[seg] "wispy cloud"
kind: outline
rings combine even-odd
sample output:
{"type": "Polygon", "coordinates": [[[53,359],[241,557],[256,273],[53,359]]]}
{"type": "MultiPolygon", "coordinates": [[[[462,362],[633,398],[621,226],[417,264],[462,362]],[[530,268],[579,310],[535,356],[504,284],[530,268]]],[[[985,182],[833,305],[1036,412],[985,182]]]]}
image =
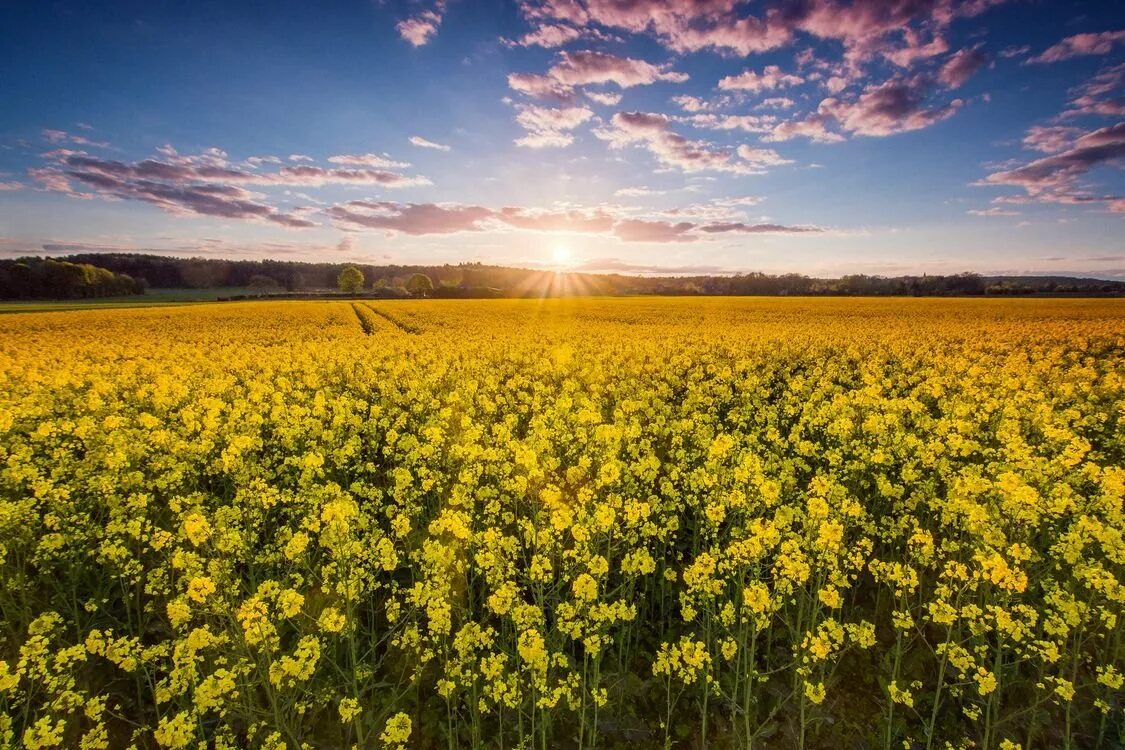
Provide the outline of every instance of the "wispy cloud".
{"type": "Polygon", "coordinates": [[[450,146],[435,142],[419,136],[411,136],[408,141],[416,147],[447,152],[452,151],[450,146]]]}

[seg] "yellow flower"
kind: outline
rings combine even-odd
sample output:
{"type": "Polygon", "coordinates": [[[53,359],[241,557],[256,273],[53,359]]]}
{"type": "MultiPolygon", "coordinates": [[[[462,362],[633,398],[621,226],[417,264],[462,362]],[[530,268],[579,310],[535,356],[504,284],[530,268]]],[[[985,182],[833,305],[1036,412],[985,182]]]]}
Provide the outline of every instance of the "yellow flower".
{"type": "Polygon", "coordinates": [[[175,749],[188,747],[195,738],[196,724],[190,712],[185,711],[179,713],[174,716],[162,718],[154,732],[154,737],[160,747],[175,749]]]}
{"type": "Polygon", "coordinates": [[[410,716],[400,711],[388,720],[380,736],[380,740],[386,748],[403,748],[411,737],[412,723],[410,716]]]}
{"type": "Polygon", "coordinates": [[[581,600],[590,601],[597,599],[598,595],[598,588],[596,580],[587,573],[581,573],[573,582],[572,587],[575,597],[581,600]]]}
{"type": "Polygon", "coordinates": [[[354,718],[360,715],[361,709],[357,700],[353,698],[346,698],[341,700],[338,706],[338,712],[342,722],[347,723],[352,722],[354,718]]]}
{"type": "Polygon", "coordinates": [[[318,619],[319,627],[323,630],[330,633],[341,633],[347,624],[346,618],[339,610],[333,607],[326,607],[321,613],[318,619]]]}
{"type": "Polygon", "coordinates": [[[190,599],[198,603],[204,603],[216,590],[215,584],[209,577],[203,576],[196,576],[189,581],[187,590],[187,594],[190,599]]]}

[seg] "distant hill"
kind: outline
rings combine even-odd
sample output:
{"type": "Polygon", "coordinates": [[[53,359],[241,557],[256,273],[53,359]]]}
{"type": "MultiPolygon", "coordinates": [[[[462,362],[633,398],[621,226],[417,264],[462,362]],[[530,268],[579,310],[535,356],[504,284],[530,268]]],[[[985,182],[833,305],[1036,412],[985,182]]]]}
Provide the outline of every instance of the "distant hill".
{"type": "Polygon", "coordinates": [[[973,273],[888,277],[854,274],[837,278],[818,278],[797,274],[770,275],[762,273],[661,277],[582,273],[566,273],[470,263],[451,265],[383,265],[301,262],[277,260],[228,260],[204,258],[179,258],[152,254],[120,253],[74,254],[62,259],[74,264],[88,264],[134,279],[141,285],[158,288],[189,289],[254,286],[267,291],[300,292],[335,288],[338,275],[346,265],[356,265],[364,275],[366,288],[401,294],[410,275],[422,272],[433,280],[435,297],[609,295],[645,294],[666,295],[902,295],[933,296],[984,295],[1045,295],[1112,296],[1125,294],[1125,282],[1085,278],[1052,276],[985,276],[973,273]]]}

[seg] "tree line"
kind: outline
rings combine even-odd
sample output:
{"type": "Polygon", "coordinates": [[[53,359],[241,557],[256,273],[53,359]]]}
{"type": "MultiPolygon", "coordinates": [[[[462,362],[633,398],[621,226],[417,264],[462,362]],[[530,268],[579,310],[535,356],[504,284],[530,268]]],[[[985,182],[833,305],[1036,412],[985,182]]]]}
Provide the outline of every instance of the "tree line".
{"type": "Polygon", "coordinates": [[[142,294],[145,289],[143,283],[127,274],[83,262],[49,259],[28,258],[0,261],[0,299],[79,299],[142,294]]]}
{"type": "MultiPolygon", "coordinates": [[[[736,274],[663,277],[545,271],[472,263],[437,265],[387,265],[303,262],[279,260],[231,260],[204,258],[182,258],[138,253],[100,253],[68,256],[60,260],[23,259],[29,270],[18,272],[26,277],[31,269],[50,263],[99,269],[140,286],[181,289],[226,288],[249,289],[251,294],[310,293],[341,289],[341,273],[353,268],[361,279],[347,282],[348,292],[392,296],[465,297],[532,297],[578,295],[761,295],[956,296],[1045,294],[1118,295],[1125,293],[1125,282],[1058,276],[988,276],[972,273],[888,277],[856,274],[835,278],[818,278],[796,273],[775,275],[757,272],[736,274]]],[[[39,289],[62,290],[45,296],[101,296],[74,293],[81,286],[38,284],[39,289]]],[[[2,295],[13,298],[6,285],[2,295]]],[[[107,288],[104,279],[96,289],[107,288]]],[[[61,276],[56,270],[46,275],[61,276]]]]}

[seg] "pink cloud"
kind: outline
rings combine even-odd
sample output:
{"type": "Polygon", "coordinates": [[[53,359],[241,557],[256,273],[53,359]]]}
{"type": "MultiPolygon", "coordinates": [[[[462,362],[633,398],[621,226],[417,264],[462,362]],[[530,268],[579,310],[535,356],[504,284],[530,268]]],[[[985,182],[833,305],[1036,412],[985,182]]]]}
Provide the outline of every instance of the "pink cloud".
{"type": "Polygon", "coordinates": [[[749,224],[742,222],[728,222],[730,223],[713,224],[700,227],[703,232],[710,233],[731,233],[758,234],[786,234],[819,233],[823,232],[823,228],[812,226],[788,226],[770,223],[749,224]]]}
{"type": "Polygon", "coordinates": [[[94,148],[108,148],[110,143],[102,141],[94,141],[83,136],[56,129],[44,129],[41,133],[42,137],[47,141],[54,144],[60,144],[67,143],[80,146],[86,146],[94,148]]]}
{"type": "Polygon", "coordinates": [[[981,217],[1003,217],[1018,216],[1022,213],[997,206],[984,209],[971,209],[966,212],[970,215],[981,217]]]}
{"type": "Polygon", "coordinates": [[[963,85],[986,61],[986,57],[978,50],[974,48],[965,48],[953,54],[941,67],[937,75],[938,80],[948,88],[955,89],[963,85]]]}
{"type": "Polygon", "coordinates": [[[1032,126],[1027,132],[1023,140],[1023,145],[1027,148],[1047,153],[1056,153],[1069,147],[1082,132],[1080,128],[1061,126],[1032,126]]]}
{"type": "Polygon", "coordinates": [[[614,228],[614,234],[624,242],[678,242],[691,241],[695,238],[690,232],[697,226],[690,222],[673,223],[664,221],[650,221],[638,219],[629,219],[618,222],[614,228]]]}
{"type": "Polygon", "coordinates": [[[763,133],[770,132],[776,124],[777,118],[772,115],[724,115],[709,113],[691,115],[687,120],[695,127],[716,130],[739,130],[752,133],[763,133]]]}
{"type": "Polygon", "coordinates": [[[568,103],[574,101],[574,94],[572,89],[545,75],[521,73],[508,74],[508,86],[513,90],[531,97],[541,99],[551,99],[561,102],[568,103]]]}
{"type": "Polygon", "coordinates": [[[555,19],[568,22],[578,26],[585,26],[589,20],[589,15],[583,4],[577,0],[541,0],[537,2],[523,0],[519,3],[521,11],[526,18],[533,20],[555,19]]]}
{"type": "MultiPolygon", "coordinates": [[[[1095,196],[1078,186],[1078,179],[1097,166],[1120,164],[1125,157],[1125,122],[1086,133],[1076,139],[1065,149],[1023,165],[989,174],[978,184],[1022,187],[1028,199],[1046,202],[1078,204],[1083,203],[1108,203],[1112,209],[1122,200],[1119,196],[1095,196]]],[[[1006,198],[1005,202],[1015,202],[1006,198]]]]}
{"type": "Polygon", "coordinates": [[[672,97],[671,101],[679,106],[685,111],[691,113],[696,113],[712,111],[725,108],[733,104],[734,100],[732,96],[724,95],[708,100],[689,95],[680,95],[672,97]]]}
{"type": "Polygon", "coordinates": [[[855,134],[869,136],[883,136],[922,129],[951,116],[964,104],[959,98],[943,105],[928,107],[924,104],[931,84],[923,76],[910,79],[893,79],[879,85],[870,85],[855,101],[847,102],[830,98],[822,101],[818,108],[818,113],[832,117],[844,129],[855,134]]]}
{"type": "Polygon", "coordinates": [[[24,185],[16,181],[0,181],[0,192],[23,190],[24,185]]]}
{"type": "Polygon", "coordinates": [[[787,97],[771,97],[763,100],[755,106],[760,109],[768,108],[777,109],[787,109],[795,106],[795,101],[787,97]]]}
{"type": "Polygon", "coordinates": [[[743,56],[765,52],[784,46],[792,39],[792,31],[784,26],[750,16],[737,18],[727,16],[706,20],[702,26],[684,20],[669,26],[662,35],[669,47],[678,52],[691,52],[707,49],[730,51],[743,56]]]}
{"type": "Polygon", "coordinates": [[[438,143],[419,136],[411,136],[408,141],[416,147],[447,152],[452,150],[450,146],[438,143]]]}
{"type": "Polygon", "coordinates": [[[369,167],[377,169],[398,169],[410,167],[409,163],[394,160],[385,155],[368,153],[357,155],[336,155],[328,157],[327,161],[334,164],[369,167]]]}
{"type": "Polygon", "coordinates": [[[904,66],[918,59],[944,53],[948,48],[937,33],[958,18],[975,16],[1005,0],[806,0],[769,5],[756,16],[746,13],[746,3],[736,0],[585,0],[570,0],[554,2],[522,2],[523,16],[535,24],[564,21],[583,28],[596,24],[633,33],[650,33],[675,52],[687,52],[709,49],[733,52],[743,56],[779,48],[789,43],[797,32],[843,42],[848,57],[853,63],[880,52],[904,66]],[[898,50],[880,42],[882,37],[902,32],[907,46],[898,50]],[[917,27],[927,29],[934,37],[923,43],[917,27]]]}
{"type": "Polygon", "coordinates": [[[843,136],[829,129],[828,125],[833,119],[823,113],[817,112],[798,119],[782,122],[775,126],[762,140],[766,142],[783,142],[798,137],[803,137],[819,143],[836,143],[844,140],[843,136]]]}
{"type": "Polygon", "coordinates": [[[563,85],[572,87],[582,85],[611,83],[623,88],[651,84],[659,81],[682,82],[688,79],[686,74],[666,70],[667,66],[658,66],[641,60],[619,57],[611,54],[593,51],[581,51],[572,53],[566,52],[561,53],[558,60],[548,71],[547,76],[563,85]]]}
{"type": "Polygon", "coordinates": [[[359,200],[331,207],[326,211],[338,228],[348,230],[374,229],[415,236],[469,232],[503,231],[564,232],[612,236],[624,242],[644,242],[657,243],[698,241],[714,234],[727,233],[765,233],[792,234],[824,231],[818,227],[804,226],[791,227],[777,224],[750,224],[741,222],[705,223],[624,217],[607,208],[574,208],[536,209],[511,206],[495,209],[474,205],[365,201],[359,200]]]}
{"type": "Polygon", "coordinates": [[[441,23],[445,8],[444,2],[438,2],[433,9],[427,10],[400,22],[396,25],[396,29],[402,38],[415,47],[426,45],[436,33],[441,23]]]}
{"type": "Polygon", "coordinates": [[[1072,97],[1068,109],[1062,113],[1061,118],[1071,118],[1081,116],[1099,116],[1118,117],[1125,116],[1125,99],[1121,95],[1125,82],[1125,62],[1101,70],[1089,80],[1072,90],[1072,97]]]}
{"type": "Polygon", "coordinates": [[[1103,55],[1110,53],[1116,44],[1125,41],[1125,30],[1094,33],[1084,33],[1071,36],[1050,47],[1040,54],[1029,59],[1027,63],[1048,63],[1061,61],[1080,56],[1103,55]]]}
{"type": "Polygon", "coordinates": [[[361,201],[352,201],[346,204],[330,207],[326,212],[337,225],[357,229],[381,229],[410,235],[447,234],[468,231],[482,231],[483,222],[492,216],[492,210],[478,206],[468,206],[361,201]]]}
{"type": "Polygon", "coordinates": [[[614,148],[622,148],[631,145],[640,145],[654,155],[663,165],[687,172],[714,171],[744,174],[758,173],[762,171],[760,165],[745,161],[733,150],[714,146],[705,142],[690,140],[672,131],[672,119],[662,114],[638,112],[619,112],[614,115],[608,127],[594,130],[595,136],[606,141],[614,148]]]}
{"type": "Polygon", "coordinates": [[[537,46],[548,48],[553,48],[562,46],[581,37],[583,32],[573,27],[557,24],[546,24],[526,34],[515,42],[515,45],[524,47],[537,46]]]}
{"type": "MultiPolygon", "coordinates": [[[[278,163],[279,159],[257,158],[252,171],[231,164],[225,152],[214,147],[192,155],[179,154],[170,144],[158,148],[160,157],[131,162],[101,158],[82,152],[60,149],[47,155],[48,165],[29,170],[29,174],[44,189],[83,199],[134,200],[150,203],[171,214],[182,216],[196,215],[266,222],[289,228],[305,228],[317,225],[309,217],[314,210],[300,207],[283,211],[269,203],[265,196],[247,189],[254,186],[272,187],[319,186],[334,184],[374,185],[386,187],[401,187],[428,183],[427,178],[409,176],[384,169],[325,167],[302,164],[281,166],[272,171],[257,171],[258,166],[278,163]]],[[[338,164],[400,164],[377,155],[333,157],[338,164]]]]}
{"type": "Polygon", "coordinates": [[[804,80],[801,76],[783,73],[778,65],[768,65],[759,73],[749,70],[737,75],[724,77],[718,83],[718,88],[722,90],[744,90],[754,92],[801,84],[804,80]]]}
{"type": "Polygon", "coordinates": [[[889,46],[880,50],[883,57],[900,67],[908,68],[918,61],[931,58],[938,55],[943,54],[949,50],[949,46],[945,38],[937,34],[927,42],[922,42],[922,35],[912,29],[908,28],[903,31],[904,43],[903,47],[893,47],[889,46]]]}
{"type": "Polygon", "coordinates": [[[737,155],[750,165],[763,167],[768,166],[779,166],[793,163],[793,160],[783,158],[775,150],[766,148],[757,148],[742,144],[736,148],[737,155]]]}
{"type": "Polygon", "coordinates": [[[566,210],[562,211],[536,210],[514,207],[504,207],[494,214],[495,219],[514,228],[536,231],[557,232],[606,233],[614,226],[616,218],[605,210],[566,210]]]}
{"type": "MultiPolygon", "coordinates": [[[[613,84],[622,89],[655,83],[659,81],[680,82],[687,80],[687,75],[645,61],[592,51],[564,52],[558,54],[555,61],[545,74],[514,73],[508,76],[509,88],[534,98],[551,99],[564,103],[572,103],[575,99],[574,88],[594,84],[613,84]]],[[[592,98],[611,95],[595,92],[592,98]]]]}
{"type": "Polygon", "coordinates": [[[620,103],[622,96],[621,94],[609,92],[594,92],[586,91],[586,96],[594,102],[607,106],[615,106],[620,103]]]}
{"type": "Polygon", "coordinates": [[[520,105],[516,119],[517,123],[527,131],[527,135],[517,140],[516,145],[532,148],[564,147],[573,142],[573,136],[568,133],[593,117],[593,111],[585,107],[573,107],[553,108],[534,105],[520,105]]]}

